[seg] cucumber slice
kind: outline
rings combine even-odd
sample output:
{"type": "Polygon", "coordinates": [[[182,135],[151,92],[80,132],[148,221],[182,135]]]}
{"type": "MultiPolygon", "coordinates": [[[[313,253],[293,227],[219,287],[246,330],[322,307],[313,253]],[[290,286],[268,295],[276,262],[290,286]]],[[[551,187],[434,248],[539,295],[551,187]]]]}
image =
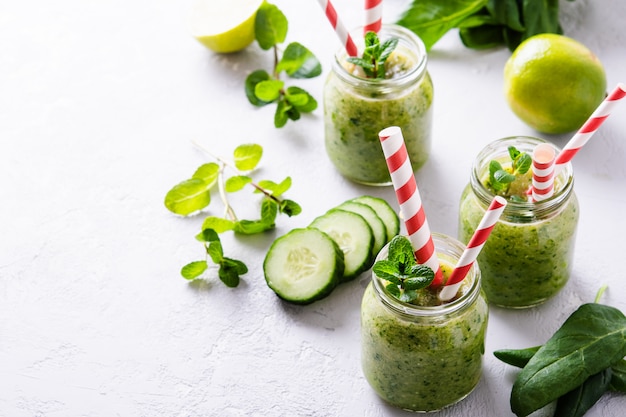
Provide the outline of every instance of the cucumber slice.
{"type": "Polygon", "coordinates": [[[374,210],[384,223],[387,233],[387,242],[391,241],[400,231],[400,224],[399,217],[397,213],[386,200],[381,198],[365,195],[350,200],[368,205],[374,210]]]}
{"type": "Polygon", "coordinates": [[[300,304],[308,304],[325,297],[331,293],[343,276],[344,266],[343,252],[327,234],[315,228],[297,228],[276,239],[271,246],[265,258],[263,266],[266,283],[279,297],[289,302],[300,304]]]}
{"type": "Polygon", "coordinates": [[[375,257],[382,248],[387,243],[387,234],[385,226],[380,218],[372,208],[364,204],[352,201],[346,201],[335,208],[337,208],[353,212],[362,216],[369,224],[374,234],[374,244],[372,248],[372,255],[375,257]]]}
{"type": "Polygon", "coordinates": [[[374,238],[372,230],[367,221],[360,215],[356,213],[339,209],[331,209],[325,214],[314,219],[310,226],[326,233],[335,241],[344,254],[345,267],[343,276],[340,282],[346,282],[353,279],[363,272],[371,267],[374,259],[372,255],[372,250],[374,243],[374,238]]]}

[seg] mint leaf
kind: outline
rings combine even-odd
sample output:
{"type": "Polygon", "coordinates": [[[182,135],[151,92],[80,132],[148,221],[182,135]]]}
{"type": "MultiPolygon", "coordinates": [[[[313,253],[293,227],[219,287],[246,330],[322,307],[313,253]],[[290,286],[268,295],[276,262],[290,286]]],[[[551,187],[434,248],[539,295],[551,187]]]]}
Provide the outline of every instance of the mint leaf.
{"type": "Polygon", "coordinates": [[[217,180],[219,172],[219,164],[211,162],[213,163],[207,163],[200,166],[195,172],[192,176],[193,179],[199,179],[204,181],[210,189],[214,185],[217,180]]]}
{"type": "Polygon", "coordinates": [[[255,37],[259,45],[263,50],[267,50],[285,41],[288,28],[288,21],[284,14],[275,5],[264,2],[258,10],[255,19],[255,37]]]}
{"type": "Polygon", "coordinates": [[[288,45],[276,67],[276,73],[284,71],[293,78],[312,78],[320,75],[323,70],[319,61],[311,51],[299,43],[293,42],[288,45]]]}
{"type": "Polygon", "coordinates": [[[211,200],[210,193],[211,184],[201,179],[195,178],[191,178],[176,185],[166,194],[164,202],[167,209],[176,214],[185,216],[209,206],[211,200]]]}
{"type": "Polygon", "coordinates": [[[284,83],[283,81],[270,79],[266,81],[261,81],[255,86],[254,91],[255,96],[260,100],[266,102],[273,102],[279,99],[284,83]]]}
{"type": "Polygon", "coordinates": [[[207,253],[213,262],[213,263],[218,264],[223,260],[223,250],[220,239],[216,241],[212,241],[208,246],[206,249],[207,253]]]}
{"type": "Polygon", "coordinates": [[[268,72],[261,69],[262,70],[257,70],[248,75],[245,81],[245,92],[248,99],[250,103],[254,105],[259,107],[264,106],[271,103],[271,101],[264,101],[258,98],[255,93],[255,89],[257,84],[264,81],[270,80],[271,78],[268,72]]]}
{"type": "Polygon", "coordinates": [[[384,79],[385,77],[385,62],[396,47],[398,43],[398,38],[392,38],[386,41],[381,45],[378,35],[374,32],[369,31],[365,34],[364,39],[365,47],[361,57],[351,57],[347,58],[347,61],[356,65],[361,66],[367,78],[384,79]]]}
{"type": "Polygon", "coordinates": [[[299,204],[298,204],[294,201],[285,199],[287,200],[282,200],[279,206],[279,210],[280,212],[285,214],[290,217],[300,214],[302,210],[299,204]]]}
{"type": "Polygon", "coordinates": [[[286,177],[282,182],[278,184],[272,181],[268,180],[263,180],[259,181],[259,186],[267,191],[269,191],[273,196],[277,197],[281,195],[288,190],[291,186],[292,182],[291,177],[286,177]]]}
{"type": "Polygon", "coordinates": [[[306,91],[298,87],[291,86],[287,88],[285,95],[287,100],[299,111],[303,113],[308,113],[314,111],[318,106],[318,104],[314,97],[312,96],[306,91]]]}
{"type": "Polygon", "coordinates": [[[254,169],[258,164],[263,154],[263,150],[261,146],[257,144],[245,144],[237,147],[234,152],[234,161],[235,165],[239,170],[244,171],[250,171],[254,169]]]}
{"type": "Polygon", "coordinates": [[[219,241],[219,237],[217,233],[213,228],[203,227],[203,229],[197,236],[196,234],[196,239],[201,242],[208,242],[219,241]]]}
{"type": "Polygon", "coordinates": [[[494,180],[499,183],[504,184],[508,184],[514,181],[516,176],[510,173],[505,170],[502,169],[497,171],[494,174],[494,180]]]}
{"type": "Polygon", "coordinates": [[[252,182],[252,178],[247,176],[241,175],[239,176],[234,176],[227,179],[225,183],[225,191],[230,192],[236,192],[242,189],[248,184],[252,182]]]}
{"type": "Polygon", "coordinates": [[[261,219],[263,223],[268,224],[272,224],[273,226],[275,220],[278,213],[278,204],[273,200],[269,198],[264,198],[261,207],[261,219]]]}
{"type": "Polygon", "coordinates": [[[214,216],[210,216],[204,219],[201,229],[204,231],[208,229],[212,230],[216,233],[215,237],[205,241],[213,241],[220,238],[216,235],[219,233],[221,233],[234,229],[234,222],[228,219],[218,217],[214,216]]]}
{"type": "Polygon", "coordinates": [[[257,234],[273,228],[275,226],[274,223],[268,223],[262,220],[239,220],[235,225],[234,231],[241,234],[248,235],[257,234]]]}
{"type": "Polygon", "coordinates": [[[188,280],[192,280],[202,275],[207,268],[207,261],[196,261],[188,264],[182,267],[181,274],[184,278],[188,280]]]}

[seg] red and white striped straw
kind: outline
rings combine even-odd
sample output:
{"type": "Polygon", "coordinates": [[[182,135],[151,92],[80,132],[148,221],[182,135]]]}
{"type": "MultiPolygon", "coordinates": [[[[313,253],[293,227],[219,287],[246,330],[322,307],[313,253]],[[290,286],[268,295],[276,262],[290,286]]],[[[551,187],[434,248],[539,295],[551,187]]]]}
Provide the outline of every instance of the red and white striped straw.
{"type": "Polygon", "coordinates": [[[445,286],[440,293],[439,297],[443,302],[452,299],[457,293],[459,288],[483,247],[486,241],[505,208],[507,203],[506,199],[500,196],[495,196],[476,229],[464,251],[459,259],[455,268],[448,279],[445,286]]]}
{"type": "Polygon", "coordinates": [[[620,82],[615,88],[603,101],[592,114],[588,120],[584,124],[564,147],[557,157],[555,162],[557,171],[565,164],[571,161],[576,153],[583,147],[608,116],[618,101],[626,96],[626,85],[620,82]]]}
{"type": "Polygon", "coordinates": [[[544,200],[552,196],[554,191],[554,181],[555,167],[556,151],[554,147],[546,142],[541,144],[537,145],[533,151],[532,160],[533,175],[532,178],[532,199],[535,201],[539,201],[544,200]]]}
{"type": "Polygon", "coordinates": [[[378,33],[382,26],[382,17],[383,5],[382,0],[365,0],[365,18],[364,33],[370,32],[370,31],[378,33]]]}
{"type": "Polygon", "coordinates": [[[358,50],[348,31],[342,21],[340,20],[334,7],[329,0],[317,0],[324,11],[327,18],[345,49],[348,55],[353,57],[358,55],[358,50]]]}
{"type": "Polygon", "coordinates": [[[437,287],[443,284],[443,277],[432,237],[425,214],[421,199],[401,129],[395,125],[379,131],[379,136],[396,195],[407,232],[408,237],[411,242],[418,263],[428,266],[435,272],[435,277],[430,287],[437,287]]]}

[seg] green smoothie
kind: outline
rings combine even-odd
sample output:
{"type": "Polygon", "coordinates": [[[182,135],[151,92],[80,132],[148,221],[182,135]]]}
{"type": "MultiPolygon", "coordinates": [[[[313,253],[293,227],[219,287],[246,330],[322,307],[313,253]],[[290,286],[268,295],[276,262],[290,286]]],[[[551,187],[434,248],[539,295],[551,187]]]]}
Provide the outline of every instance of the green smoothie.
{"type": "MultiPolygon", "coordinates": [[[[392,405],[412,411],[432,411],[441,409],[465,398],[476,386],[482,374],[482,359],[484,352],[484,343],[488,319],[488,305],[480,287],[478,275],[470,273],[459,291],[458,297],[449,303],[441,305],[437,297],[427,294],[419,299],[429,304],[424,306],[401,303],[384,292],[383,286],[378,286],[373,282],[368,285],[363,297],[361,310],[362,346],[362,366],[365,377],[379,396],[392,405]]],[[[453,264],[443,259],[444,276],[448,276],[453,264]]],[[[427,289],[419,291],[432,292],[427,289]]]]}
{"type": "MultiPolygon", "coordinates": [[[[574,258],[575,238],[579,215],[579,205],[573,189],[571,166],[566,166],[555,181],[555,192],[552,198],[538,202],[522,202],[510,201],[478,256],[482,277],[482,284],[489,302],[503,307],[516,308],[530,307],[541,303],[558,293],[568,283],[574,258]]],[[[486,185],[486,166],[489,160],[500,159],[502,149],[512,142],[521,151],[532,152],[533,147],[544,141],[520,137],[497,141],[481,152],[474,165],[470,182],[461,195],[459,213],[459,241],[468,242],[484,214],[493,193],[486,185]]]]}
{"type": "Polygon", "coordinates": [[[400,41],[397,48],[386,63],[387,79],[377,80],[364,78],[345,62],[345,54],[338,54],[332,71],[328,75],[324,89],[324,109],[325,143],[327,154],[341,174],[356,182],[374,185],[390,184],[390,177],[378,135],[381,130],[390,126],[399,126],[402,130],[410,160],[415,171],[427,161],[430,152],[433,93],[432,81],[426,69],[426,54],[420,39],[411,33],[407,35],[405,29],[397,27],[385,27],[381,33],[381,39],[391,36],[399,37],[400,41]],[[421,43],[421,49],[411,42],[421,43]]]}

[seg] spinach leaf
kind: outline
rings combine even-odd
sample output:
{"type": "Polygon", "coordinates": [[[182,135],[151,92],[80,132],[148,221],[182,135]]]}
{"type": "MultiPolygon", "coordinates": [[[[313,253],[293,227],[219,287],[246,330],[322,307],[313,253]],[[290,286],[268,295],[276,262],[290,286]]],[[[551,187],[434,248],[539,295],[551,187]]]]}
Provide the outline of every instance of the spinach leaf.
{"type": "Polygon", "coordinates": [[[596,374],[591,376],[580,386],[562,396],[558,399],[554,417],[582,417],[601,397],[607,389],[611,381],[612,368],[608,368],[596,374]]]}
{"type": "Polygon", "coordinates": [[[626,360],[622,359],[622,360],[612,366],[612,375],[611,382],[609,388],[610,390],[619,392],[626,393],[626,360]]]}
{"type": "Polygon", "coordinates": [[[499,359],[504,362],[510,365],[522,368],[527,364],[534,355],[541,347],[541,346],[532,347],[523,349],[505,349],[494,351],[494,355],[499,359]]]}
{"type": "Polygon", "coordinates": [[[572,314],[546,343],[537,352],[519,374],[513,386],[511,394],[511,409],[518,416],[526,416],[579,386],[589,377],[606,369],[626,357],[626,318],[622,312],[615,308],[601,304],[589,303],[581,306],[572,314]]]}
{"type": "Polygon", "coordinates": [[[448,0],[444,1],[434,0],[425,1],[423,0],[414,0],[409,7],[401,16],[397,23],[398,25],[403,26],[411,30],[421,38],[428,50],[445,34],[450,30],[456,27],[465,19],[478,11],[486,5],[487,0],[448,0]]]}

